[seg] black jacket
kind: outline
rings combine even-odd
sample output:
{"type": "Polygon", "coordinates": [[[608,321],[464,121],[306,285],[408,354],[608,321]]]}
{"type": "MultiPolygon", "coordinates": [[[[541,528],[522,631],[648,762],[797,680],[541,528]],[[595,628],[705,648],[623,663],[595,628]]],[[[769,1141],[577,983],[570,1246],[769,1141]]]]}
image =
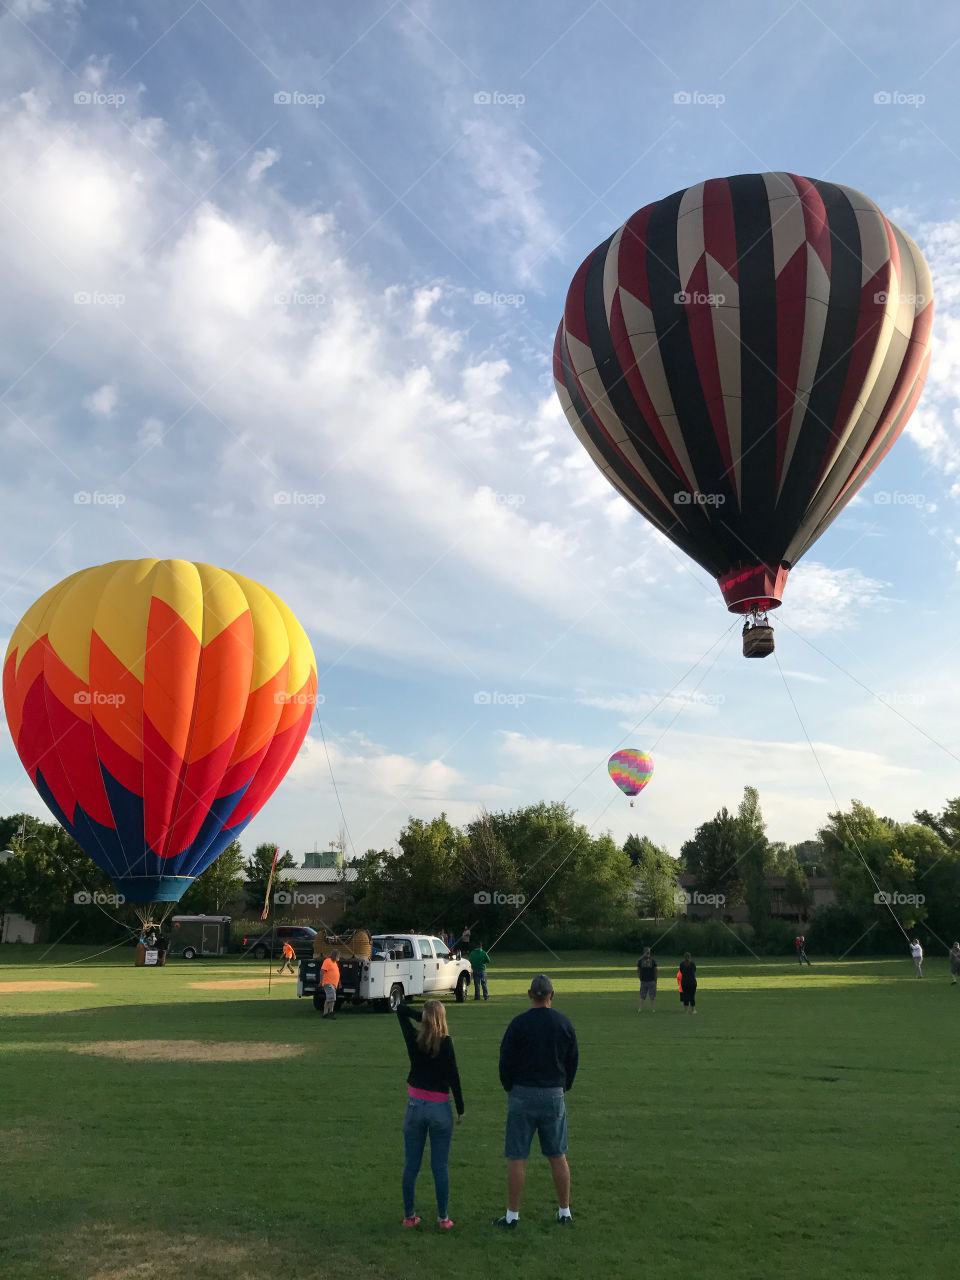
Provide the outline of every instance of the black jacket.
{"type": "Polygon", "coordinates": [[[545,1006],[535,1006],[512,1020],[501,1042],[499,1072],[503,1088],[509,1092],[514,1085],[537,1087],[561,1087],[567,1092],[572,1086],[578,1065],[578,1046],[574,1026],[564,1014],[545,1006]]]}
{"type": "Polygon", "coordinates": [[[397,1012],[412,1067],[407,1077],[407,1083],[416,1088],[439,1093],[452,1093],[458,1115],[464,1114],[464,1105],[459,1074],[454,1051],[452,1039],[448,1036],[443,1040],[437,1057],[431,1057],[421,1051],[416,1039],[416,1030],[412,1023],[421,1021],[422,1014],[402,1003],[398,1007],[397,1012]]]}

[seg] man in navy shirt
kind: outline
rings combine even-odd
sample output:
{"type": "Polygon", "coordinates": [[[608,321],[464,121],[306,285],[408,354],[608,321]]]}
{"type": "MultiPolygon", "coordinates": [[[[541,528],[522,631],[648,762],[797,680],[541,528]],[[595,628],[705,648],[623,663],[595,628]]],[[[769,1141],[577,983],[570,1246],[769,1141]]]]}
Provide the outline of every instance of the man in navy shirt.
{"type": "Polygon", "coordinates": [[[512,1230],[516,1227],[525,1180],[525,1167],[534,1133],[538,1133],[541,1150],[550,1163],[559,1206],[556,1221],[567,1226],[572,1224],[570,1209],[570,1170],[566,1159],[567,1139],[564,1093],[572,1087],[578,1064],[578,1048],[575,1030],[568,1017],[551,1008],[555,989],[547,975],[540,974],[533,979],[528,993],[532,1008],[511,1021],[501,1043],[499,1069],[501,1083],[509,1095],[505,1150],[508,1166],[508,1208],[505,1216],[495,1220],[494,1225],[512,1230]]]}

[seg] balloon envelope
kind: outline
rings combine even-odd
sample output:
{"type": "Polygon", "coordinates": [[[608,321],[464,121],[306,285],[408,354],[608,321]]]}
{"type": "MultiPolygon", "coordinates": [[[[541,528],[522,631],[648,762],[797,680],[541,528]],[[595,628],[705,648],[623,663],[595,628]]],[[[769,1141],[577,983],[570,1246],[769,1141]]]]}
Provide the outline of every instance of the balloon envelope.
{"type": "Polygon", "coordinates": [[[559,398],[572,428],[608,480],[659,530],[717,579],[729,609],[739,613],[779,605],[788,572],[863,485],[899,436],[920,394],[929,361],[934,298],[929,270],[919,248],[866,197],[850,188],[785,173],[763,173],[708,180],[644,207],[586,258],[570,286],[554,349],[554,373],[559,398]]]}
{"type": "Polygon", "coordinates": [[[290,609],[266,587],[229,571],[183,560],[117,561],[80,571],[46,592],[26,613],[11,638],[3,669],[3,695],[8,724],[21,761],[51,812],[131,903],[174,901],[259,811],[288,770],[308,730],[316,693],[316,664],[309,641],[290,609]]]}
{"type": "Polygon", "coordinates": [[[634,749],[624,749],[613,754],[608,763],[608,771],[615,784],[628,796],[635,796],[646,786],[652,776],[654,766],[651,756],[646,752],[634,749]]]}

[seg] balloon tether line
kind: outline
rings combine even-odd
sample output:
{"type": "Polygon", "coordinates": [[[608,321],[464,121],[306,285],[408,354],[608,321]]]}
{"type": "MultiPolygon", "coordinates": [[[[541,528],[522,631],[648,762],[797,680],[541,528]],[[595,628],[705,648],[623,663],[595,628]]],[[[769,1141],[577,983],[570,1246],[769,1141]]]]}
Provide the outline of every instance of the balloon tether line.
{"type": "Polygon", "coordinates": [[[887,907],[898,928],[909,944],[910,939],[887,898],[862,852],[824,770],[818,755],[800,713],[779,661],[778,655],[774,652],[777,668],[781,676],[786,692],[819,771],[829,792],[837,811],[838,817],[843,821],[850,839],[868,874],[874,885],[878,895],[887,907]]]}
{"type": "MultiPolygon", "coordinates": [[[[344,828],[355,858],[357,853],[347,822],[333,770],[329,749],[326,743],[323,726],[316,703],[314,703],[314,710],[321,737],[335,795],[344,828]]],[[[341,850],[341,856],[345,852],[341,850]]]]}

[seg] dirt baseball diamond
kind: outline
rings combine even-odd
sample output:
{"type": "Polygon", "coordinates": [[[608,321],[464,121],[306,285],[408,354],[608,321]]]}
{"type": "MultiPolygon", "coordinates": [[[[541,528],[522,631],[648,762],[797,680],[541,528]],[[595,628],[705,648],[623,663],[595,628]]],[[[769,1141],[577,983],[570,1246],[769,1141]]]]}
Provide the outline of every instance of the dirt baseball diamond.
{"type": "Polygon", "coordinates": [[[22,981],[0,982],[0,994],[17,993],[43,992],[92,988],[99,984],[88,982],[53,981],[36,980],[32,981],[22,981]]]}
{"type": "Polygon", "coordinates": [[[299,1056],[305,1052],[304,1046],[286,1043],[258,1042],[210,1042],[198,1040],[122,1040],[94,1042],[69,1046],[70,1052],[117,1058],[129,1061],[165,1061],[220,1062],[274,1060],[299,1056]]]}

